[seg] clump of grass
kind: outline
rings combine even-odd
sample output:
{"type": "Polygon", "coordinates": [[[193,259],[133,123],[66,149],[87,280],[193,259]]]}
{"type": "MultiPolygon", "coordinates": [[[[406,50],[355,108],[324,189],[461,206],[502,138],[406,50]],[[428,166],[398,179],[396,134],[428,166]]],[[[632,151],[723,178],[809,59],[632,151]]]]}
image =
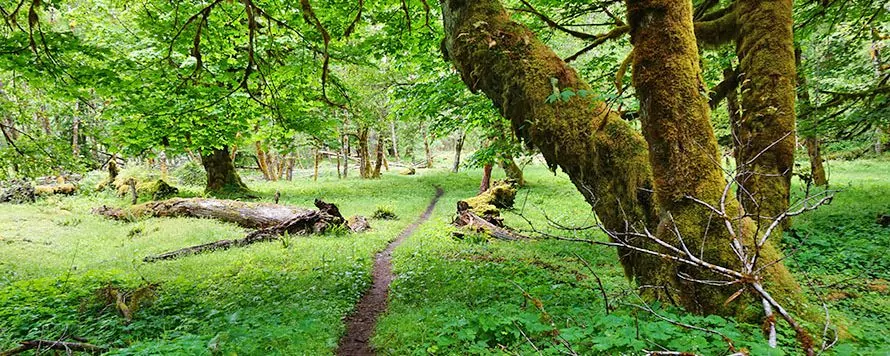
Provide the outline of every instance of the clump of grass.
{"type": "Polygon", "coordinates": [[[378,206],[372,215],[372,218],[379,220],[397,220],[398,217],[391,206],[386,205],[378,206]]]}

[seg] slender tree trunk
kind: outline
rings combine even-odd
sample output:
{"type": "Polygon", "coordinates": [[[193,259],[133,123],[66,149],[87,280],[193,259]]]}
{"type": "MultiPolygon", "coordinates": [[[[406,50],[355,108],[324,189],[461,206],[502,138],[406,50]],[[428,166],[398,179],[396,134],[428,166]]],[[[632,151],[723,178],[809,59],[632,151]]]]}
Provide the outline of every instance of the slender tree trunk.
{"type": "Polygon", "coordinates": [[[320,148],[316,147],[314,153],[314,168],[313,181],[317,181],[319,174],[319,170],[320,156],[319,149],[320,148]]]}
{"type": "Polygon", "coordinates": [[[521,187],[525,185],[524,175],[522,170],[517,164],[512,156],[508,155],[501,160],[500,164],[506,175],[508,179],[512,180],[521,187]]]}
{"type": "Polygon", "coordinates": [[[795,148],[795,85],[796,74],[792,27],[792,0],[740,0],[735,3],[739,28],[736,51],[740,61],[739,71],[742,75],[741,85],[743,114],[738,133],[740,146],[736,149],[737,181],[746,189],[738,196],[746,211],[756,217],[764,217],[754,220],[759,224],[769,224],[774,217],[788,210],[795,148]]]}
{"type": "MultiPolygon", "coordinates": [[[[824,168],[820,150],[820,140],[817,131],[817,127],[809,127],[807,132],[803,132],[804,141],[807,151],[810,163],[810,170],[813,182],[817,186],[824,186],[828,184],[827,177],[824,168]]],[[[797,94],[799,105],[799,120],[803,123],[809,123],[816,124],[816,120],[811,120],[808,116],[810,113],[811,104],[806,77],[801,68],[802,52],[800,49],[795,49],[795,56],[797,71],[797,94]]]]}
{"type": "MultiPolygon", "coordinates": [[[[876,77],[879,81],[882,78],[884,70],[880,41],[881,37],[876,27],[871,26],[872,42],[870,49],[870,53],[876,77]]],[[[890,142],[885,141],[890,130],[886,127],[882,127],[879,123],[875,130],[875,143],[874,147],[876,155],[881,156],[886,148],[890,146],[890,142]]]]}
{"type": "Polygon", "coordinates": [[[273,180],[268,167],[268,163],[265,150],[263,150],[261,141],[255,141],[256,156],[256,160],[259,168],[264,177],[268,181],[273,180]]]}
{"type": "Polygon", "coordinates": [[[338,179],[342,179],[343,177],[341,168],[342,162],[341,163],[342,147],[341,149],[341,153],[338,153],[337,156],[336,160],[337,166],[337,171],[338,179]]]}
{"type": "Polygon", "coordinates": [[[288,159],[287,172],[287,180],[292,182],[293,178],[293,174],[295,162],[295,158],[291,155],[288,159]]]}
{"type": "Polygon", "coordinates": [[[197,155],[195,155],[193,151],[191,149],[187,148],[185,150],[191,161],[198,164],[202,164],[201,157],[197,155]]]}
{"type": "Polygon", "coordinates": [[[168,176],[168,171],[167,158],[166,154],[164,150],[161,150],[158,156],[159,165],[162,177],[165,178],[168,176]]]}
{"type": "Polygon", "coordinates": [[[462,150],[466,134],[466,131],[461,131],[456,143],[455,148],[455,154],[452,172],[456,174],[459,170],[462,150]]]}
{"type": "Polygon", "coordinates": [[[213,150],[206,154],[202,152],[201,160],[207,175],[207,183],[205,191],[211,194],[240,194],[249,193],[249,189],[241,180],[235,168],[227,146],[223,146],[222,148],[213,150]]]}
{"type": "Polygon", "coordinates": [[[421,124],[423,125],[423,130],[424,146],[426,158],[426,168],[433,168],[433,158],[431,152],[430,141],[428,129],[425,125],[421,124]]]}
{"type": "Polygon", "coordinates": [[[483,175],[481,181],[479,190],[480,194],[486,191],[490,188],[491,182],[491,177],[493,165],[489,163],[483,166],[483,175]]]}
{"type": "Polygon", "coordinates": [[[393,120],[390,125],[390,126],[392,141],[393,155],[398,163],[401,159],[399,153],[397,139],[396,124],[395,120],[393,120]]]}
{"type": "Polygon", "coordinates": [[[344,133],[342,136],[342,143],[341,148],[343,164],[342,177],[346,179],[348,174],[349,158],[349,147],[348,149],[349,141],[349,136],[344,133]]]}
{"type": "Polygon", "coordinates": [[[369,148],[369,128],[363,128],[359,130],[358,140],[359,146],[358,150],[359,152],[359,156],[360,176],[365,179],[370,178],[371,174],[371,168],[369,148]]]}
{"type": "Polygon", "coordinates": [[[80,127],[80,118],[75,109],[75,115],[73,116],[72,129],[72,155],[76,158],[80,156],[80,147],[79,143],[80,127]]]}
{"type": "MultiPolygon", "coordinates": [[[[680,246],[680,235],[687,246],[696,246],[696,253],[703,260],[733,269],[741,269],[741,263],[732,251],[729,232],[724,227],[711,224],[723,218],[688,197],[693,197],[714,206],[719,206],[727,183],[720,166],[716,140],[710,122],[710,110],[704,95],[697,44],[693,29],[691,1],[661,0],[627,0],[628,18],[631,29],[631,41],[634,47],[633,66],[633,83],[640,102],[641,121],[649,149],[649,157],[655,181],[655,196],[660,214],[655,236],[676,246],[680,246]]],[[[726,303],[739,288],[735,286],[715,286],[689,281],[715,279],[712,274],[701,269],[657,258],[645,258],[644,262],[654,273],[649,283],[665,287],[673,296],[662,296],[675,301],[688,310],[704,314],[742,315],[753,301],[726,303]]],[[[778,261],[769,272],[767,282],[789,292],[782,297],[792,297],[800,289],[783,265],[778,261]]],[[[755,240],[753,222],[745,217],[736,228],[747,244],[755,240]]],[[[781,256],[772,246],[765,246],[762,255],[764,261],[777,262],[781,256]]],[[[739,216],[743,214],[738,202],[730,195],[726,200],[727,212],[736,211],[739,216]]]]}
{"type": "Polygon", "coordinates": [[[236,145],[232,145],[230,155],[231,160],[234,162],[236,158],[238,150],[238,146],[236,145]]]}
{"type": "MultiPolygon", "coordinates": [[[[625,231],[628,221],[631,225],[656,223],[655,210],[650,191],[653,185],[646,144],[639,133],[604,103],[576,97],[565,102],[547,103],[547,98],[554,92],[569,88],[573,90],[591,90],[590,86],[578,77],[577,73],[524,26],[512,21],[499,0],[441,0],[445,37],[443,54],[454,63],[464,82],[472,92],[483,92],[507,119],[511,119],[513,131],[526,145],[538,147],[551,169],[561,168],[592,207],[605,227],[614,231],[625,231]]],[[[647,271],[639,268],[636,254],[621,249],[619,256],[628,276],[645,285],[647,271]]]]}
{"type": "Polygon", "coordinates": [[[372,178],[379,178],[381,175],[381,169],[384,159],[384,145],[382,137],[378,134],[376,142],[376,159],[373,172],[372,174],[372,178]]]}

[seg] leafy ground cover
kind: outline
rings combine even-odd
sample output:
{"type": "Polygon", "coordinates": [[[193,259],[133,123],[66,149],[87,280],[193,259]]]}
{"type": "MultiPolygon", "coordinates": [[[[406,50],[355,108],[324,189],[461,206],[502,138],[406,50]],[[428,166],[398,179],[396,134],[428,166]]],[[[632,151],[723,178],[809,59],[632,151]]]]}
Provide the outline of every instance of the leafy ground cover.
{"type": "MultiPolygon", "coordinates": [[[[342,320],[368,285],[373,255],[423,211],[438,184],[446,191],[431,219],[394,252],[394,270],[398,275],[392,286],[389,308],[379,323],[373,342],[381,354],[559,354],[571,349],[581,354],[616,354],[665,349],[720,355],[728,349],[721,336],[677,327],[661,317],[717,330],[754,354],[783,354],[766,347],[759,325],[744,324],[722,318],[688,315],[668,305],[647,306],[632,293],[612,248],[555,241],[502,242],[473,237],[454,239],[450,225],[456,201],[475,194],[480,174],[477,170],[455,174],[434,170],[420,171],[418,176],[385,175],[381,180],[368,181],[323,177],[318,181],[250,183],[264,201],[280,190],[283,203],[309,207],[316,196],[338,204],[345,215],[372,215],[380,209],[396,213],[398,220],[372,220],[373,231],[355,235],[333,234],[308,238],[295,238],[153,264],[140,262],[144,256],[202,242],[243,236],[245,230],[219,222],[193,219],[147,219],[135,222],[112,222],[88,213],[93,206],[125,204],[110,193],[71,197],[53,197],[25,206],[0,205],[0,349],[11,347],[19,340],[74,335],[111,348],[113,354],[331,354],[344,330],[342,320]],[[106,293],[113,289],[133,297],[140,288],[149,291],[128,322],[109,301],[106,293]]],[[[817,306],[820,294],[848,336],[832,351],[837,354],[879,354],[890,352],[890,292],[888,288],[890,229],[876,224],[876,215],[890,212],[890,161],[831,162],[832,188],[842,189],[832,204],[795,220],[782,245],[792,253],[788,264],[807,287],[817,306]]],[[[519,192],[515,209],[504,214],[509,226],[528,227],[522,215],[541,229],[556,231],[544,216],[567,226],[585,226],[593,222],[593,213],[564,175],[552,173],[537,165],[526,168],[529,186],[519,192]]],[[[782,328],[779,340],[786,353],[795,353],[793,335],[782,328]]],[[[603,237],[585,229],[577,235],[603,237]]],[[[198,195],[197,187],[182,194],[198,195]]]]}

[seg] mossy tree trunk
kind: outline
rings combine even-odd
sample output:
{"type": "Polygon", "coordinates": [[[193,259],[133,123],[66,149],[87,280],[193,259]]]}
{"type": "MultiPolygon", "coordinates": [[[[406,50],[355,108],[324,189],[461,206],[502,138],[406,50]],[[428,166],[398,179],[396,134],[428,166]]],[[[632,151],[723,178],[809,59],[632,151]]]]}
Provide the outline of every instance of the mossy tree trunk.
{"type": "Polygon", "coordinates": [[[207,181],[205,191],[211,194],[240,194],[249,193],[249,189],[241,180],[235,168],[229,152],[228,145],[221,148],[206,152],[201,152],[201,161],[206,173],[207,181]]]}
{"type": "MultiPolygon", "coordinates": [[[[654,221],[655,211],[651,199],[652,183],[645,142],[638,132],[603,103],[591,103],[589,98],[573,98],[565,102],[547,103],[547,98],[556,90],[590,90],[590,86],[578,77],[577,73],[524,26],[511,20],[499,0],[441,0],[445,37],[443,54],[454,63],[470,91],[484,93],[512,124],[512,129],[525,144],[539,149],[552,170],[561,168],[593,208],[606,228],[616,231],[625,231],[627,222],[647,225],[654,221]]],[[[650,271],[638,268],[646,257],[620,250],[621,261],[629,277],[645,285],[650,279],[650,271]]]]}
{"type": "Polygon", "coordinates": [[[767,225],[777,216],[788,209],[795,147],[795,108],[796,76],[792,26],[792,0],[740,0],[735,4],[738,17],[738,35],[736,50],[740,63],[742,102],[743,115],[738,128],[738,146],[736,150],[737,180],[744,188],[738,195],[745,210],[754,217],[756,222],[765,221],[767,225]]]}
{"type": "MultiPolygon", "coordinates": [[[[722,220],[704,206],[688,198],[693,197],[712,205],[719,206],[727,183],[721,170],[717,144],[710,121],[710,111],[705,95],[696,40],[693,29],[691,1],[661,0],[627,0],[628,16],[634,49],[633,66],[633,83],[639,100],[643,132],[648,143],[650,160],[655,182],[655,197],[660,218],[654,235],[679,247],[681,235],[686,246],[693,246],[704,261],[739,271],[742,264],[731,249],[729,232],[724,228],[712,223],[722,220]]],[[[679,274],[686,274],[693,279],[712,280],[720,278],[707,271],[665,260],[648,260],[654,265],[644,266],[659,272],[653,284],[667,287],[675,301],[689,310],[699,313],[745,316],[751,305],[760,305],[745,297],[732,303],[725,303],[738,290],[737,286],[712,286],[681,278],[679,274]]],[[[781,263],[775,263],[769,271],[767,283],[774,287],[783,303],[799,292],[799,287],[781,263]]],[[[743,219],[737,228],[744,242],[753,245],[755,228],[751,219],[743,219]]],[[[761,256],[766,261],[775,261],[780,257],[772,246],[765,246],[761,256]]],[[[730,195],[726,200],[727,211],[742,212],[737,201],[730,195]]]]}
{"type": "Polygon", "coordinates": [[[511,155],[508,155],[501,160],[500,165],[505,172],[508,179],[515,181],[517,185],[521,186],[525,185],[523,170],[520,168],[511,155]]]}

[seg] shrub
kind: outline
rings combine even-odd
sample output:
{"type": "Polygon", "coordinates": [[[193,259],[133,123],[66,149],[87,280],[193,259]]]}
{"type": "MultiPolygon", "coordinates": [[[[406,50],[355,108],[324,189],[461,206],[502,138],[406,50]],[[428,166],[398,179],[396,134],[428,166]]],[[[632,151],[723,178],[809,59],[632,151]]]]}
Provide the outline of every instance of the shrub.
{"type": "Polygon", "coordinates": [[[179,185],[200,186],[206,185],[206,174],[203,167],[199,164],[192,161],[188,161],[174,170],[173,169],[172,176],[176,180],[179,185]]]}

